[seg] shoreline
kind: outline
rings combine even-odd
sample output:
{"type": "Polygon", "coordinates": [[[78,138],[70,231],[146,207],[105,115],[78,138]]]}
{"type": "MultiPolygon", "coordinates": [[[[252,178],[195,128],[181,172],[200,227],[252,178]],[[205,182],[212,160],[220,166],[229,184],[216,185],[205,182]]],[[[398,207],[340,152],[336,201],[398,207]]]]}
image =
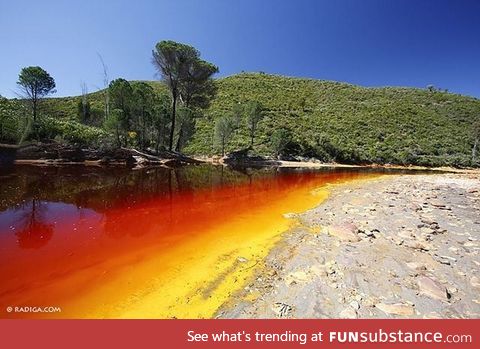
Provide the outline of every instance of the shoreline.
{"type": "MultiPolygon", "coordinates": [[[[222,162],[216,161],[212,158],[207,159],[194,157],[193,159],[199,162],[187,164],[183,164],[180,166],[208,164],[216,166],[238,167],[263,167],[286,168],[297,168],[314,169],[329,168],[362,169],[376,169],[395,170],[444,172],[466,174],[480,174],[480,169],[474,168],[433,167],[427,167],[411,165],[370,164],[366,165],[343,164],[337,163],[327,163],[295,161],[274,160],[270,161],[257,161],[245,162],[238,164],[227,164],[222,162]]],[[[81,166],[104,167],[128,167],[132,169],[154,167],[160,167],[173,168],[176,166],[169,166],[176,161],[161,161],[139,162],[130,167],[125,161],[111,161],[107,163],[101,160],[69,161],[61,159],[19,159],[14,161],[13,165],[48,166],[81,166]]]]}
{"type": "Polygon", "coordinates": [[[316,208],[295,216],[297,223],[270,252],[246,287],[216,312],[219,318],[480,318],[480,256],[480,177],[479,173],[431,173],[431,174],[382,176],[376,179],[331,185],[329,197],[316,208]]]}

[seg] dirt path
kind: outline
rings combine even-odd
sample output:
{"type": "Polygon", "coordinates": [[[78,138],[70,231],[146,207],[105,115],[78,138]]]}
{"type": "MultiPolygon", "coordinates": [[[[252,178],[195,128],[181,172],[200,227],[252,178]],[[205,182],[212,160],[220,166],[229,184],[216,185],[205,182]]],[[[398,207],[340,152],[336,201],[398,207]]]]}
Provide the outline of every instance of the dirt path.
{"type": "Polygon", "coordinates": [[[217,315],[222,318],[386,318],[395,317],[418,318],[480,318],[480,174],[432,174],[418,175],[386,176],[374,181],[366,181],[333,187],[330,198],[317,208],[298,216],[299,223],[267,257],[264,267],[233,303],[222,308],[217,315]]]}

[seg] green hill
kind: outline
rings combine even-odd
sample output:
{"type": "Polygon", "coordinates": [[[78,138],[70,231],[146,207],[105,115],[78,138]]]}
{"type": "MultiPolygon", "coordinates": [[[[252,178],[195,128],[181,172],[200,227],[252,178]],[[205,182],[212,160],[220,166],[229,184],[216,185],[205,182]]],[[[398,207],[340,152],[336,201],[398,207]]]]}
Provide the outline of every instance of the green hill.
{"type": "MultiPolygon", "coordinates": [[[[276,130],[285,129],[290,134],[289,149],[291,155],[306,157],[316,157],[325,161],[391,163],[404,164],[470,166],[474,140],[473,123],[480,118],[480,99],[443,92],[419,89],[390,87],[380,88],[367,88],[344,83],[277,76],[258,73],[243,73],[217,80],[218,93],[203,118],[196,119],[196,133],[184,149],[186,153],[198,155],[218,154],[218,147],[214,141],[214,120],[231,112],[235,104],[254,100],[260,102],[265,109],[265,116],[259,125],[254,151],[261,155],[272,155],[274,151],[272,139],[276,130]]],[[[50,98],[45,105],[52,116],[77,120],[78,97],[50,98]]],[[[247,147],[250,143],[245,121],[243,122],[227,147],[229,151],[247,147]]],[[[93,114],[101,118],[103,108],[101,91],[90,95],[93,114]]],[[[165,88],[158,82],[150,82],[157,90],[166,92],[165,88]]]]}
{"type": "MultiPolygon", "coordinates": [[[[234,104],[252,100],[260,101],[267,110],[267,116],[259,125],[258,152],[271,153],[271,136],[275,129],[286,128],[292,131],[293,139],[299,146],[300,155],[311,156],[322,155],[326,152],[337,154],[337,160],[347,162],[368,161],[382,163],[388,162],[397,163],[467,163],[470,158],[474,140],[471,124],[480,117],[480,100],[459,95],[408,88],[366,88],[343,83],[257,74],[241,74],[218,80],[219,90],[206,118],[197,121],[197,132],[186,150],[196,153],[210,153],[213,126],[212,119],[231,110],[234,104]]],[[[240,148],[248,144],[246,129],[242,128],[234,138],[230,149],[240,148]]]]}

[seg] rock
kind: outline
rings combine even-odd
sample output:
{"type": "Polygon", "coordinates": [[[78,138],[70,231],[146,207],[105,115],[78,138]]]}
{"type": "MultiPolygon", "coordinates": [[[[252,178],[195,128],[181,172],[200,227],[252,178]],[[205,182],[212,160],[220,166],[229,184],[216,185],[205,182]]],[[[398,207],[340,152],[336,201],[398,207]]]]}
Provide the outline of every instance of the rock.
{"type": "Polygon", "coordinates": [[[317,264],[312,266],[311,267],[310,269],[313,274],[319,277],[325,276],[329,275],[328,274],[327,270],[326,270],[324,265],[317,264]]]}
{"type": "Polygon", "coordinates": [[[456,258],[444,255],[436,255],[434,256],[440,259],[439,261],[444,264],[450,264],[450,262],[457,262],[457,260],[456,258]]]}
{"type": "Polygon", "coordinates": [[[444,203],[438,200],[432,200],[430,201],[430,205],[431,205],[438,208],[444,208],[447,206],[444,203]]]}
{"type": "Polygon", "coordinates": [[[406,231],[402,230],[403,231],[400,231],[397,235],[402,238],[405,239],[415,239],[415,235],[410,231],[406,231]]]}
{"type": "Polygon", "coordinates": [[[417,284],[419,288],[420,293],[432,298],[444,301],[448,301],[451,297],[451,296],[447,289],[442,285],[428,277],[422,276],[417,280],[417,284]]]}
{"type": "Polygon", "coordinates": [[[478,277],[474,276],[470,279],[470,283],[473,287],[477,288],[480,288],[480,279],[478,277]]]}
{"type": "Polygon", "coordinates": [[[431,248],[424,243],[418,241],[414,241],[408,240],[409,241],[404,241],[403,246],[405,246],[416,250],[425,251],[429,251],[430,249],[431,248]]]}
{"type": "Polygon", "coordinates": [[[339,313],[339,317],[345,319],[356,319],[358,316],[356,310],[350,307],[343,310],[339,313]]]}
{"type": "Polygon", "coordinates": [[[327,275],[331,275],[336,273],[336,267],[337,263],[334,261],[329,261],[325,263],[324,267],[327,274],[327,275]]]}
{"type": "Polygon", "coordinates": [[[359,232],[358,235],[361,239],[367,239],[369,238],[365,233],[361,232],[359,232]]]}
{"type": "Polygon", "coordinates": [[[456,247],[452,246],[448,248],[449,251],[458,255],[459,253],[459,249],[456,247]]]}
{"type": "Polygon", "coordinates": [[[350,242],[356,242],[360,241],[360,237],[356,234],[358,233],[358,228],[353,224],[349,223],[342,223],[344,224],[339,224],[331,225],[326,228],[328,234],[336,237],[343,241],[350,242]]]}
{"type": "Polygon", "coordinates": [[[80,148],[75,147],[63,146],[58,149],[58,158],[65,161],[70,162],[82,162],[85,160],[85,156],[83,152],[80,148]]]}
{"type": "Polygon", "coordinates": [[[293,307],[285,303],[281,302],[277,302],[273,305],[272,309],[278,317],[286,317],[292,312],[293,308],[293,307]]]}
{"type": "Polygon", "coordinates": [[[353,309],[358,310],[360,309],[360,304],[355,300],[351,301],[349,304],[353,309]]]}
{"type": "Polygon", "coordinates": [[[442,317],[439,313],[435,312],[431,312],[423,315],[423,319],[441,319],[442,317]]]}
{"type": "Polygon", "coordinates": [[[394,315],[405,316],[411,316],[415,314],[413,305],[398,303],[394,304],[376,303],[375,307],[388,314],[394,315]]]}
{"type": "Polygon", "coordinates": [[[425,224],[430,225],[438,225],[438,221],[437,223],[433,218],[429,217],[424,217],[424,216],[419,219],[425,224]]]}
{"type": "Polygon", "coordinates": [[[310,280],[312,278],[306,272],[302,271],[297,271],[289,274],[285,277],[285,281],[287,285],[290,285],[299,282],[306,282],[310,280]]]}
{"type": "Polygon", "coordinates": [[[248,262],[248,259],[243,257],[238,257],[237,260],[242,263],[244,263],[248,262]]]}
{"type": "Polygon", "coordinates": [[[148,166],[149,162],[146,158],[139,156],[133,156],[133,157],[135,161],[137,166],[140,167],[148,166]]]}
{"type": "Polygon", "coordinates": [[[410,269],[418,271],[423,271],[427,270],[426,266],[420,263],[414,262],[407,262],[406,264],[410,269]]]}

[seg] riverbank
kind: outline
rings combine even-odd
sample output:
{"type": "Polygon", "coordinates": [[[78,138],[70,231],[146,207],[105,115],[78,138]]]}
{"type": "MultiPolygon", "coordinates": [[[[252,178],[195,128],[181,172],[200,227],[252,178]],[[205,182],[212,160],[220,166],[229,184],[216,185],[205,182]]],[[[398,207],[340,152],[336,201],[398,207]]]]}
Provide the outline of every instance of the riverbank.
{"type": "Polygon", "coordinates": [[[429,171],[473,174],[480,173],[480,169],[476,168],[457,168],[445,166],[443,167],[431,167],[412,165],[377,164],[345,164],[333,162],[309,161],[293,161],[266,159],[243,159],[240,161],[229,161],[228,158],[212,157],[195,157],[196,160],[214,165],[223,165],[235,167],[237,166],[244,167],[258,167],[256,168],[267,167],[294,168],[320,169],[323,168],[349,168],[386,169],[397,170],[420,171],[429,171]]]}
{"type": "Polygon", "coordinates": [[[318,207],[295,217],[299,222],[270,253],[251,282],[216,314],[221,318],[415,318],[479,318],[480,312],[480,173],[473,172],[464,174],[443,174],[385,176],[371,181],[358,181],[347,184],[331,186],[330,197],[318,207]]]}
{"type": "Polygon", "coordinates": [[[224,157],[188,156],[182,153],[164,150],[157,152],[141,151],[131,148],[117,148],[105,149],[87,148],[53,142],[48,143],[33,143],[20,146],[0,144],[0,167],[5,167],[13,165],[62,166],[70,165],[127,167],[132,168],[140,168],[161,166],[171,168],[192,164],[206,163],[218,166],[227,166],[235,168],[260,168],[264,167],[317,169],[326,168],[338,168],[353,169],[358,168],[419,171],[433,171],[463,173],[479,173],[480,169],[476,168],[430,167],[411,165],[374,164],[356,164],[328,163],[313,159],[302,161],[290,161],[259,157],[249,157],[245,151],[233,152],[224,157]]]}
{"type": "Polygon", "coordinates": [[[44,143],[39,142],[17,146],[4,144],[0,144],[0,166],[23,165],[53,166],[66,165],[105,166],[120,166],[132,168],[135,167],[139,168],[151,166],[177,167],[189,164],[197,164],[202,162],[176,152],[163,150],[155,153],[155,154],[130,148],[115,148],[103,149],[83,147],[54,142],[44,143]]]}

